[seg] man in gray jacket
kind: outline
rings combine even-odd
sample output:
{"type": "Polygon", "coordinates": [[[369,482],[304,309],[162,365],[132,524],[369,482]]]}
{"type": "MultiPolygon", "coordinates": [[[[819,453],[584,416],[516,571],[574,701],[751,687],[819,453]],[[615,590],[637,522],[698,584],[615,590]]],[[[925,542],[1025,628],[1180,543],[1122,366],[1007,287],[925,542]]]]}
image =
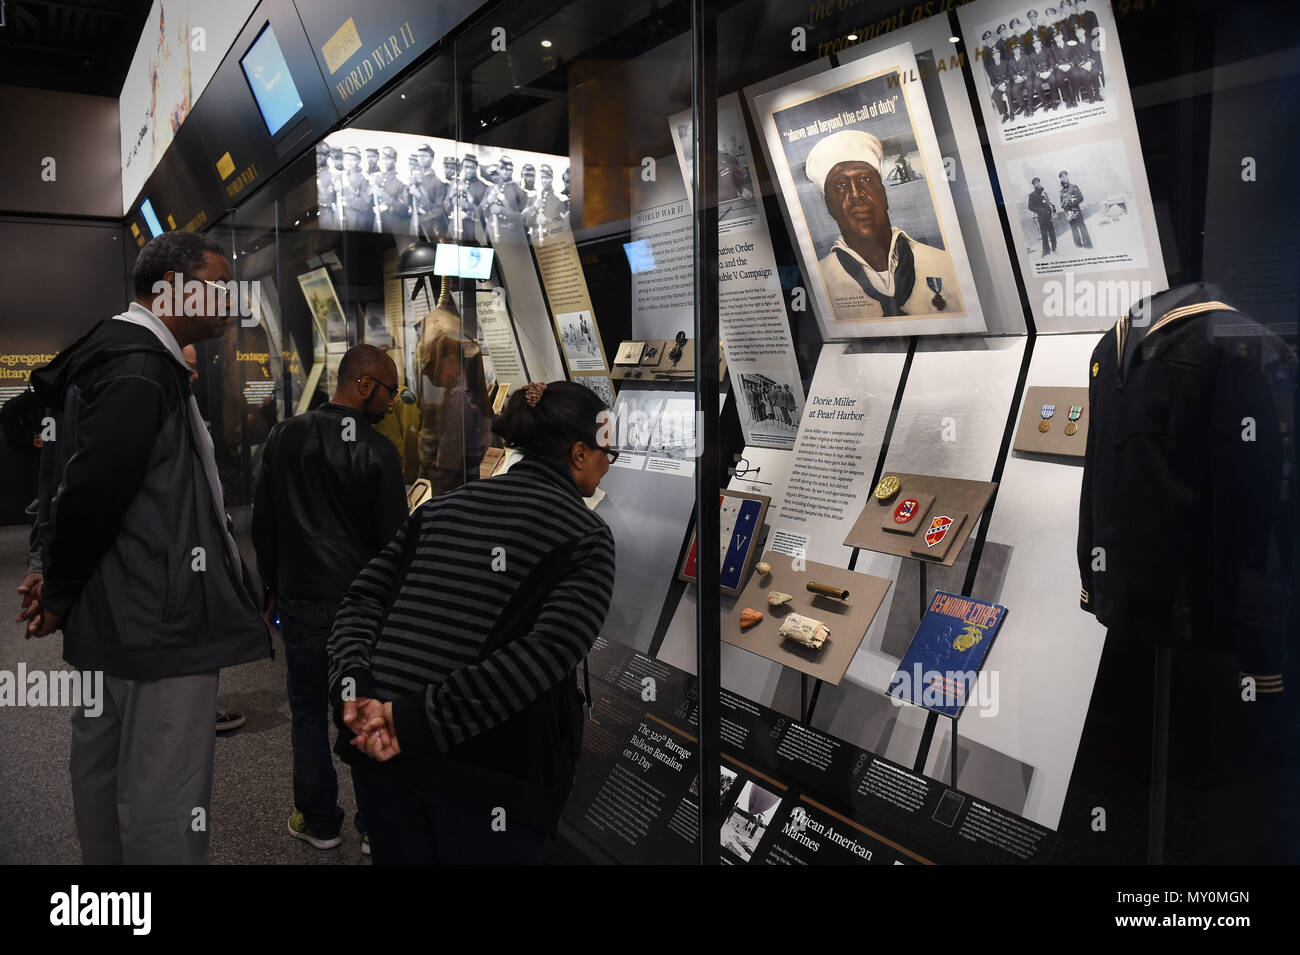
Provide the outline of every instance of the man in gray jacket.
{"type": "Polygon", "coordinates": [[[203,863],[207,858],[214,743],[213,724],[219,668],[270,656],[270,638],[228,525],[210,440],[192,395],[182,347],[223,334],[235,323],[236,306],[224,283],[231,279],[230,266],[217,242],[195,234],[174,231],[155,238],[140,252],[132,272],[136,298],[125,312],[101,322],[32,376],[33,388],[55,418],[55,440],[45,443],[42,454],[54,455],[52,479],[43,489],[37,523],[45,570],[28,627],[29,637],[64,630],[64,658],[73,668],[104,673],[103,713],[74,710],[70,768],[78,834],[86,864],[203,863]]]}

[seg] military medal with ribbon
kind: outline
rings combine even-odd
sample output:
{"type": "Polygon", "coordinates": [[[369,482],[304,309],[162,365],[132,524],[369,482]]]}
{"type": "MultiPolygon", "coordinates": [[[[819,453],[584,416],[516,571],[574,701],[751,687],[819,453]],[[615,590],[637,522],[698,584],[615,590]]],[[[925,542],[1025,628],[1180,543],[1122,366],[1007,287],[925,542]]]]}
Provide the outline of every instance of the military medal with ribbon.
{"type": "Polygon", "coordinates": [[[1069,422],[1065,427],[1064,431],[1067,436],[1072,436],[1078,432],[1078,421],[1081,416],[1083,410],[1082,406],[1074,405],[1070,407],[1069,416],[1069,422]]]}
{"type": "Polygon", "coordinates": [[[946,301],[941,294],[942,286],[942,278],[931,276],[927,278],[927,285],[935,294],[932,300],[932,304],[936,310],[941,311],[946,308],[946,301]]]}
{"type": "Polygon", "coordinates": [[[1043,419],[1038,426],[1038,430],[1042,433],[1046,433],[1050,430],[1051,424],[1050,420],[1054,415],[1056,404],[1042,404],[1040,413],[1043,419]]]}

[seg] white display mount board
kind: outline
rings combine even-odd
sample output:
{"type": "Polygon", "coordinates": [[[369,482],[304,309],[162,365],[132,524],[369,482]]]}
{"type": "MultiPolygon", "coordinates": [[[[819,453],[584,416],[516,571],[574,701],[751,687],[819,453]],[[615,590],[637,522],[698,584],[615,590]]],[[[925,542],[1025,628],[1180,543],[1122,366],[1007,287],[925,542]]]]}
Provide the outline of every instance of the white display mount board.
{"type": "MultiPolygon", "coordinates": [[[[1092,618],[1078,609],[1075,547],[1081,466],[1031,460],[1011,454],[1004,469],[972,595],[1006,604],[1009,616],[984,668],[998,671],[996,710],[986,717],[971,709],[961,721],[962,788],[1052,828],[1058,824],[1105,634],[1092,618]],[[1023,781],[1004,778],[1017,762],[1032,770],[1023,781]],[[1060,673],[1070,672],[1078,678],[1063,687],[1060,673]]],[[[960,340],[922,340],[914,357],[884,469],[984,480],[991,479],[1027,340],[1018,336],[960,340]]],[[[909,766],[914,760],[927,713],[918,707],[896,707],[883,694],[899,658],[882,650],[891,608],[901,598],[899,624],[914,628],[915,571],[898,558],[861,551],[854,570],[896,580],[840,687],[823,687],[814,722],[827,732],[909,766]],[[898,598],[900,572],[910,587],[898,598]]],[[[722,646],[722,682],[728,690],[791,714],[798,711],[798,676],[737,647],[722,646]]],[[[1039,337],[1027,384],[1077,384],[1083,378],[1096,334],[1039,337]]],[[[679,604],[658,657],[685,670],[694,672],[696,591],[690,586],[679,604]]],[[[746,448],[745,458],[771,486],[757,485],[773,497],[769,520],[777,513],[794,453],[746,448]]],[[[940,720],[925,771],[946,779],[949,728],[940,720]]],[[[886,378],[897,356],[876,352],[853,356],[868,377],[886,378]]],[[[847,565],[849,550],[819,556],[815,546],[809,558],[847,565]]],[[[751,492],[754,484],[736,477],[729,486],[751,492]]],[[[952,572],[964,577],[968,552],[952,572]]],[[[723,598],[722,618],[731,610],[731,598],[723,598]]],[[[929,568],[931,590],[939,569],[929,568]]]]}

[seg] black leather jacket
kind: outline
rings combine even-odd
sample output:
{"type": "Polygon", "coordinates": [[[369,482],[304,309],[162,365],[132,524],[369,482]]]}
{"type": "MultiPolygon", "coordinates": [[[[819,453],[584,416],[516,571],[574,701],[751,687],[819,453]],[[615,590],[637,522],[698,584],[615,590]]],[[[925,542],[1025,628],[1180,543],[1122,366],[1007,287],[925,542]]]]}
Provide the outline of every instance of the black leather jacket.
{"type": "Polygon", "coordinates": [[[301,600],[340,600],[359,571],[390,540],[408,515],[400,459],[394,444],[373,429],[361,412],[328,402],[317,409],[279,423],[268,436],[254,502],[252,535],[263,585],[268,593],[301,600]]]}

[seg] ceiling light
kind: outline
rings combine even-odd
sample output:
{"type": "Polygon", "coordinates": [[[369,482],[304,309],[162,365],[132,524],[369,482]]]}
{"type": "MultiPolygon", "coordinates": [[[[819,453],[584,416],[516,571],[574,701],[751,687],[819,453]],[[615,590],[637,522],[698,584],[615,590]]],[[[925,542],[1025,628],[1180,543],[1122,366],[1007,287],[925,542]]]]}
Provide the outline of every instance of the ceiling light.
{"type": "Polygon", "coordinates": [[[858,35],[856,33],[852,33],[847,36],[848,41],[855,41],[858,39],[858,35]]]}
{"type": "Polygon", "coordinates": [[[960,42],[959,38],[956,36],[949,36],[949,42],[955,44],[960,42]]]}
{"type": "Polygon", "coordinates": [[[549,39],[543,39],[539,44],[544,48],[551,48],[553,44],[549,39]]]}

